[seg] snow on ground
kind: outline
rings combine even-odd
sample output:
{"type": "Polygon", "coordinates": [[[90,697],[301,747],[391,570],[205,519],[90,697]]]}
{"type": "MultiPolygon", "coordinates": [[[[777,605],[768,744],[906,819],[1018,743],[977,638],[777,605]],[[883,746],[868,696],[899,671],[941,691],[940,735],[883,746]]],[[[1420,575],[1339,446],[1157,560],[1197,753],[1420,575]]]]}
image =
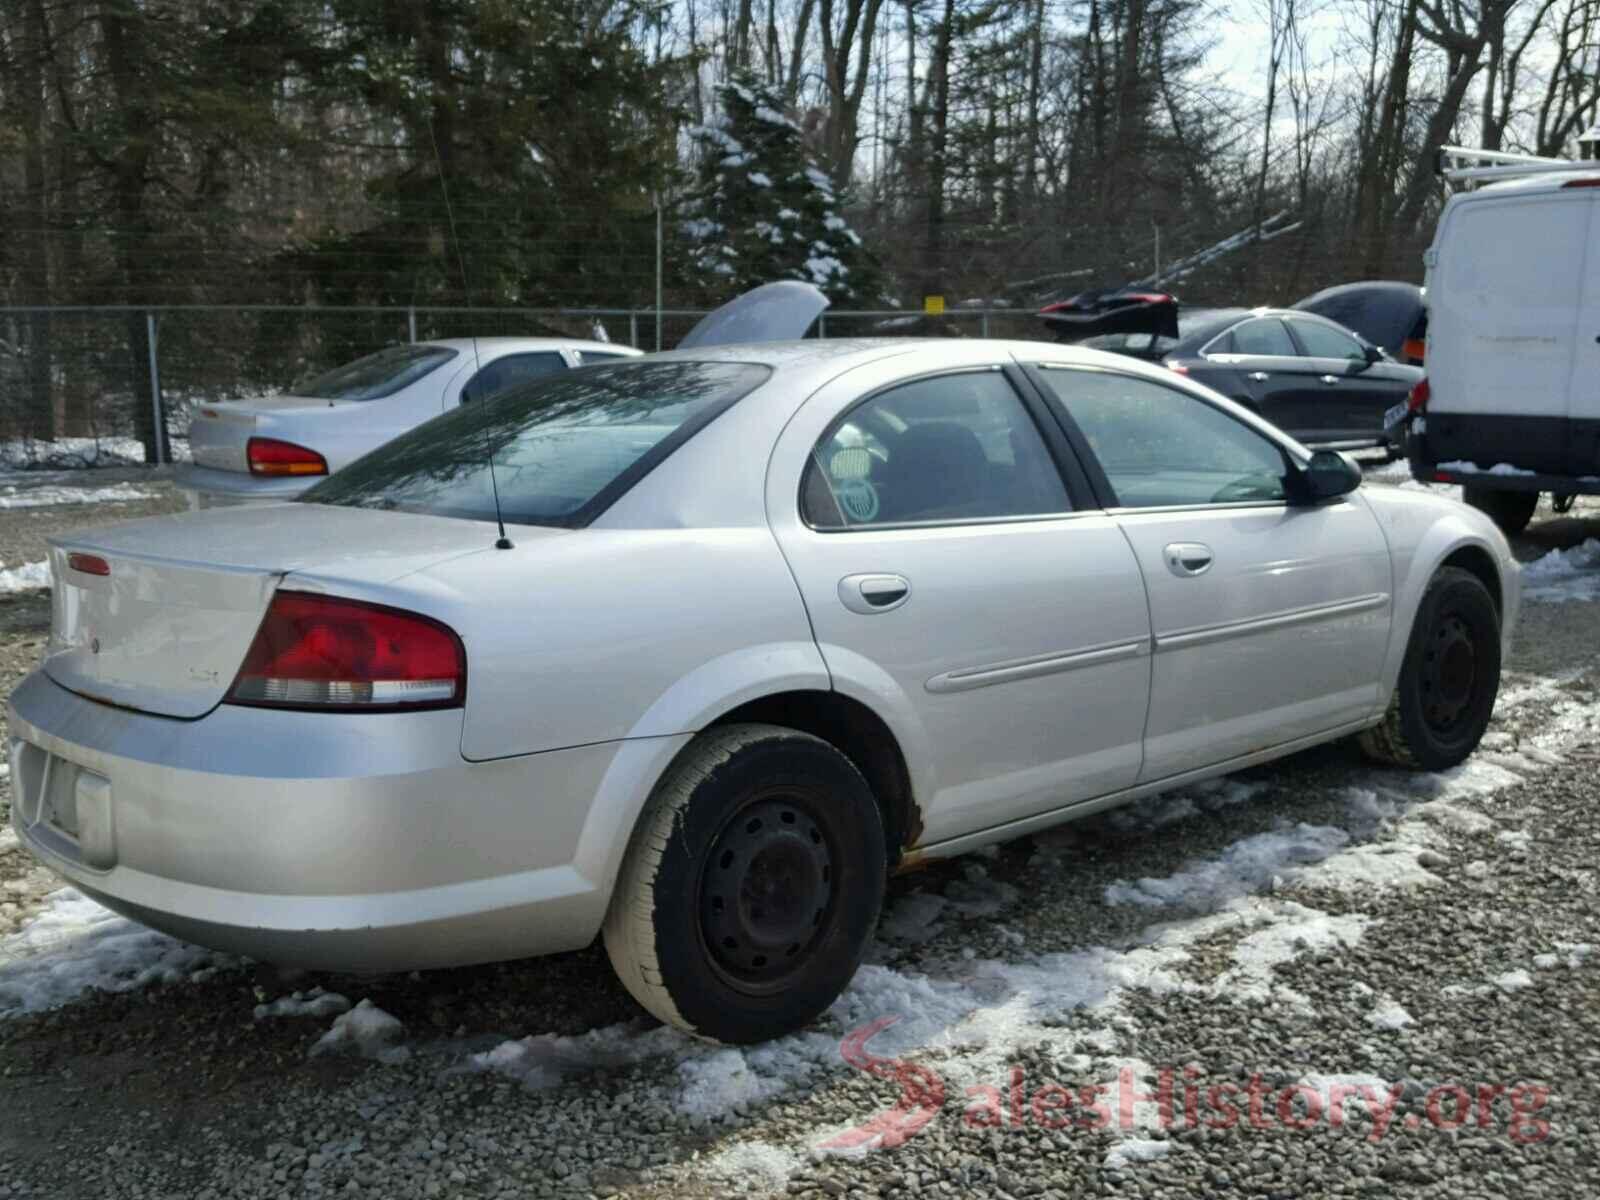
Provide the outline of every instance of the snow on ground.
{"type": "Polygon", "coordinates": [[[141,501],[153,498],[156,494],[144,488],[124,483],[102,487],[41,486],[32,488],[14,485],[0,486],[0,510],[40,507],[141,501]]]}
{"type": "Polygon", "coordinates": [[[1396,1031],[1415,1023],[1415,1019],[1401,1004],[1386,996],[1381,998],[1367,1018],[1369,1024],[1382,1030],[1396,1031]]]}
{"type": "Polygon", "coordinates": [[[0,567],[0,594],[10,594],[51,588],[50,564],[45,559],[34,562],[22,564],[12,568],[0,567]]]}
{"type": "Polygon", "coordinates": [[[1174,1144],[1169,1141],[1130,1138],[1117,1143],[1105,1156],[1103,1167],[1108,1170],[1120,1170],[1132,1165],[1154,1161],[1164,1158],[1173,1150],[1174,1144]]]}
{"type": "Polygon", "coordinates": [[[1106,887],[1103,900],[1109,905],[1135,904],[1150,907],[1170,906],[1210,912],[1229,899],[1261,889],[1290,866],[1320,861],[1347,843],[1350,837],[1343,829],[1301,823],[1292,828],[1253,835],[1226,848],[1218,857],[1193,862],[1177,873],[1162,879],[1144,878],[1132,883],[1120,880],[1106,887]]]}
{"type": "Polygon", "coordinates": [[[258,1004],[252,1012],[257,1021],[280,1017],[319,1017],[332,1016],[348,1012],[351,1008],[350,1002],[345,996],[316,987],[304,993],[298,991],[268,1003],[258,1004]]]}
{"type": "Polygon", "coordinates": [[[1592,600],[1600,596],[1600,540],[1590,538],[1579,545],[1566,549],[1552,550],[1540,558],[1522,566],[1523,599],[1553,603],[1592,600]]]}
{"type": "Polygon", "coordinates": [[[43,1010],[67,1003],[91,988],[115,992],[135,990],[155,983],[177,983],[226,961],[223,956],[182,942],[115,915],[70,887],[51,894],[43,910],[16,932],[0,940],[0,1017],[43,1010]]]}
{"type": "Polygon", "coordinates": [[[766,1141],[738,1141],[709,1155],[700,1164],[706,1174],[750,1190],[756,1186],[777,1192],[783,1191],[792,1175],[807,1164],[807,1158],[793,1150],[766,1141]]]}
{"type": "Polygon", "coordinates": [[[403,1061],[409,1057],[409,1049],[396,1044],[403,1034],[403,1025],[397,1018],[373,1004],[369,999],[363,999],[354,1007],[336,1018],[331,1028],[314,1043],[308,1052],[310,1057],[340,1053],[350,1053],[388,1063],[403,1061]]]}
{"type": "Polygon", "coordinates": [[[1533,979],[1526,969],[1518,969],[1501,974],[1491,981],[1501,990],[1508,993],[1528,988],[1533,986],[1533,979]]]}
{"type": "Polygon", "coordinates": [[[12,468],[44,466],[59,467],[126,465],[143,465],[145,460],[143,443],[138,439],[126,437],[65,437],[47,441],[28,439],[15,439],[0,441],[0,464],[12,468]]]}

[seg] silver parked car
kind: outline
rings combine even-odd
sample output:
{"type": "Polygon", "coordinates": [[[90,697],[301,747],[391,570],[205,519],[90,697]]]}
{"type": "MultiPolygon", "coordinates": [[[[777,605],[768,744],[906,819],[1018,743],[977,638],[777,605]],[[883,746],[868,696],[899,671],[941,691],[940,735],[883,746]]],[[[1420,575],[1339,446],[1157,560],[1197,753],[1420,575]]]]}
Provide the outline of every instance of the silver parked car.
{"type": "Polygon", "coordinates": [[[1384,762],[1437,770],[1469,755],[1489,721],[1520,583],[1504,538],[1481,512],[1420,491],[1364,487],[1348,458],[1308,451],[1248,411],[1161,367],[1089,350],[1024,341],[805,341],[685,350],[558,374],[404,433],[289,504],[186,513],[59,540],[53,549],[54,623],[47,658],[10,698],[15,828],[37,857],[104,904],[180,937],[276,962],[371,970],[439,967],[574,949],[601,933],[622,982],[661,1020],[727,1042],[762,1040],[810,1022],[849,982],[876,921],[888,871],[1008,839],[1129,800],[1353,734],[1384,762]]]}
{"type": "Polygon", "coordinates": [[[197,408],[189,434],[192,463],[178,467],[175,482],[190,494],[192,505],[287,500],[391,438],[461,404],[484,400],[533,379],[595,363],[639,355],[636,349],[596,341],[514,337],[486,337],[442,340],[392,346],[297,382],[288,392],[255,400],[211,402],[197,408]]]}

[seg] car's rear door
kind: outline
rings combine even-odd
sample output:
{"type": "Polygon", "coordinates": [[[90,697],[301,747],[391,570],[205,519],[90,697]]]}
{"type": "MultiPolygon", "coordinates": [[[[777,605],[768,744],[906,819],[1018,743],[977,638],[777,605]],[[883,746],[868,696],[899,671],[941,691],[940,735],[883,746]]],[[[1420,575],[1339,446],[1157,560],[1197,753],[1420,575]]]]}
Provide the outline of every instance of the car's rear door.
{"type": "Polygon", "coordinates": [[[1090,475],[1135,550],[1146,585],[1154,643],[1151,701],[1141,780],[1159,780],[1358,723],[1374,712],[1391,619],[1391,568],[1386,542],[1374,516],[1357,494],[1305,508],[1287,504],[1283,477],[1287,467],[1282,448],[1248,421],[1191,392],[1120,372],[1043,363],[1030,373],[1060,413],[1090,475]]]}
{"type": "Polygon", "coordinates": [[[1434,462],[1470,461],[1488,467],[1502,462],[1539,473],[1600,474],[1600,426],[1595,399],[1574,404],[1576,397],[1600,393],[1594,374],[1598,313],[1583,306],[1586,292],[1600,300],[1595,281],[1600,258],[1584,252],[1590,241],[1595,191],[1587,188],[1541,194],[1487,191],[1453,198],[1443,215],[1429,256],[1427,369],[1430,388],[1426,425],[1427,456],[1434,462]],[[1581,406],[1588,422],[1574,427],[1573,418],[1581,406]]]}
{"type": "Polygon", "coordinates": [[[1306,374],[1315,376],[1314,382],[1307,381],[1308,397],[1318,410],[1318,435],[1301,439],[1322,442],[1369,442],[1383,437],[1383,416],[1391,407],[1405,402],[1416,372],[1385,360],[1369,361],[1364,345],[1354,335],[1325,320],[1308,316],[1285,319],[1309,365],[1306,374]]]}
{"type": "Polygon", "coordinates": [[[1301,376],[1303,366],[1292,338],[1279,318],[1265,316],[1247,319],[1209,344],[1202,352],[1204,366],[1191,369],[1190,376],[1236,401],[1244,404],[1284,429],[1291,429],[1300,416],[1298,403],[1305,386],[1301,376]]]}
{"type": "Polygon", "coordinates": [[[915,842],[926,845],[1124,788],[1137,779],[1149,684],[1149,623],[1138,564],[1116,521],[1096,509],[1058,426],[1012,366],[1004,369],[975,346],[966,364],[911,377],[901,358],[849,372],[811,396],[782,435],[769,466],[768,516],[803,596],[817,642],[838,690],[865,703],[889,722],[906,753],[923,827],[915,842]]]}

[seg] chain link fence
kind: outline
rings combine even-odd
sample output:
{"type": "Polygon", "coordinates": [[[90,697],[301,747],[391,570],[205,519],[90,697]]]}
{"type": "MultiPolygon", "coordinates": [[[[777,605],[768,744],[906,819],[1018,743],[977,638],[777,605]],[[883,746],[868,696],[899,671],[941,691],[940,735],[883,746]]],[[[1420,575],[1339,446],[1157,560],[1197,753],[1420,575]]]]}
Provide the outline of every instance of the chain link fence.
{"type": "MultiPolygon", "coordinates": [[[[542,336],[597,338],[646,350],[673,347],[707,311],[606,308],[546,309],[418,307],[382,308],[241,305],[215,306],[0,307],[0,465],[13,468],[149,463],[184,459],[191,409],[203,402],[265,395],[290,388],[296,380],[390,345],[445,337],[542,336]]],[[[963,307],[937,315],[900,311],[826,311],[812,332],[819,337],[962,336],[1041,338],[1045,332],[1030,310],[963,307]]]]}

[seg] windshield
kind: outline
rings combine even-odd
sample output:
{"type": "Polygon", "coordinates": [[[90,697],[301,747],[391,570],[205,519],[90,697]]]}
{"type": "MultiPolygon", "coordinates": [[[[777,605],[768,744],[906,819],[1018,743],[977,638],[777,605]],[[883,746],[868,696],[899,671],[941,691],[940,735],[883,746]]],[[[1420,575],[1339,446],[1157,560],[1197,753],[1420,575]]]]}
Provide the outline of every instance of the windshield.
{"type": "Polygon", "coordinates": [[[628,361],[551,376],[437,417],[388,443],[303,494],[306,502],[377,508],[483,520],[495,518],[494,487],[506,523],[577,526],[588,523],[696,431],[768,378],[771,369],[753,364],[680,361],[628,361]]]}
{"type": "Polygon", "coordinates": [[[457,356],[457,351],[445,347],[425,345],[403,345],[390,347],[318,375],[304,378],[291,387],[292,395],[331,400],[360,401],[382,398],[391,395],[433,371],[457,356]]]}

